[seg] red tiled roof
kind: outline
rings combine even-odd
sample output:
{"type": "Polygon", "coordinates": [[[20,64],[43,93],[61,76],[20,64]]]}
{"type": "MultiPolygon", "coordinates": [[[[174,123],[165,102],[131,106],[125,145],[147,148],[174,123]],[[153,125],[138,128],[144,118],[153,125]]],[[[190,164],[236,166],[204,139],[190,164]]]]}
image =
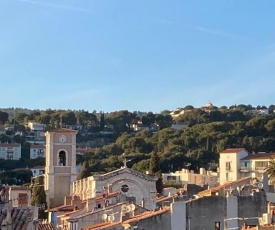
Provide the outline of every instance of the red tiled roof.
{"type": "Polygon", "coordinates": [[[28,187],[14,186],[10,186],[9,189],[14,190],[30,190],[30,188],[28,187]]]}
{"type": "Polygon", "coordinates": [[[251,177],[244,177],[246,178],[242,178],[236,181],[230,182],[225,183],[225,184],[214,187],[210,189],[205,190],[198,193],[199,196],[209,195],[213,192],[218,192],[218,191],[227,187],[232,186],[241,182],[243,182],[249,179],[251,179],[251,177]]]}
{"type": "Polygon", "coordinates": [[[128,219],[129,220],[124,221],[123,224],[131,223],[134,222],[145,219],[149,218],[153,216],[154,216],[170,211],[170,207],[163,207],[163,209],[152,212],[151,211],[145,212],[139,215],[137,215],[128,219]]]}
{"type": "Polygon", "coordinates": [[[109,193],[106,195],[105,196],[103,195],[95,197],[95,199],[96,201],[101,200],[105,198],[115,197],[121,193],[119,192],[112,192],[114,193],[109,193]]]}
{"type": "Polygon", "coordinates": [[[255,154],[250,154],[247,156],[241,159],[241,160],[245,160],[258,159],[266,159],[275,158],[275,153],[259,153],[255,154]]]}
{"type": "Polygon", "coordinates": [[[54,225],[52,224],[39,224],[38,226],[38,230],[53,230],[54,229],[54,225]]]}
{"type": "Polygon", "coordinates": [[[172,197],[174,196],[163,196],[158,198],[157,197],[156,202],[161,202],[166,201],[174,198],[172,197]]]}
{"type": "Polygon", "coordinates": [[[237,153],[244,150],[247,151],[243,148],[230,148],[226,149],[221,152],[220,151],[220,155],[222,153],[237,153]]]}

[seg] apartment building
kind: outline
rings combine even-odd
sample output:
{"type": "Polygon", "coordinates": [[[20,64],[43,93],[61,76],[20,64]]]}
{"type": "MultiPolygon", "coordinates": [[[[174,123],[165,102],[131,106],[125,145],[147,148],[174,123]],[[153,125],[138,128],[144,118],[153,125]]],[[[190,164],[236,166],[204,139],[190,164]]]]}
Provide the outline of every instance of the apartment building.
{"type": "Polygon", "coordinates": [[[226,149],[220,153],[219,166],[219,172],[220,184],[223,184],[230,181],[235,181],[241,178],[241,174],[240,171],[241,165],[240,163],[241,159],[247,157],[249,153],[243,148],[230,148],[226,149]]]}
{"type": "Polygon", "coordinates": [[[21,145],[17,143],[0,143],[0,159],[9,160],[19,160],[21,157],[21,145]]]}
{"type": "Polygon", "coordinates": [[[269,164],[271,158],[275,158],[275,153],[268,153],[262,152],[249,154],[248,151],[243,148],[230,148],[226,149],[220,153],[219,168],[219,174],[220,184],[224,184],[224,183],[238,180],[245,177],[257,178],[258,180],[262,180],[263,176],[265,172],[265,169],[269,164]]]}
{"type": "Polygon", "coordinates": [[[275,153],[270,153],[261,152],[257,153],[250,154],[246,157],[241,159],[240,164],[241,166],[240,171],[241,177],[244,177],[249,176],[253,178],[258,178],[256,179],[261,180],[265,171],[266,168],[269,164],[271,158],[275,158],[275,153]]]}

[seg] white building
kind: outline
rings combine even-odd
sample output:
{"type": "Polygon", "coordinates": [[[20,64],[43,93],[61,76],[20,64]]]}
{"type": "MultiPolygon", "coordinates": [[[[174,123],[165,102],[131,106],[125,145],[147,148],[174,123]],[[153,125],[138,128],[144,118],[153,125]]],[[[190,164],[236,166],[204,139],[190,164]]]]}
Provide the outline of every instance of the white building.
{"type": "Polygon", "coordinates": [[[29,121],[27,125],[28,128],[32,131],[44,131],[45,127],[45,125],[35,122],[29,121]]]}
{"type": "Polygon", "coordinates": [[[226,149],[220,153],[219,165],[219,169],[220,175],[219,174],[220,184],[223,184],[230,181],[235,181],[241,178],[241,174],[240,171],[241,167],[240,160],[245,157],[249,154],[244,148],[230,148],[226,149]]]}
{"type": "Polygon", "coordinates": [[[249,155],[241,159],[240,163],[241,167],[240,169],[241,177],[245,177],[249,176],[253,178],[257,178],[258,180],[262,180],[263,175],[265,172],[265,168],[269,165],[270,159],[271,158],[275,158],[275,153],[265,153],[262,152],[254,154],[249,154],[249,155]]]}
{"type": "Polygon", "coordinates": [[[34,178],[35,177],[41,175],[45,173],[45,167],[43,166],[37,166],[33,168],[31,168],[31,170],[34,178]]]}
{"type": "Polygon", "coordinates": [[[43,145],[36,145],[32,144],[30,147],[30,159],[35,159],[39,157],[41,157],[45,158],[45,146],[43,145]]]}
{"type": "Polygon", "coordinates": [[[0,143],[0,159],[8,160],[6,159],[13,160],[19,160],[21,157],[21,145],[17,143],[0,143]]]}
{"type": "Polygon", "coordinates": [[[271,158],[275,158],[275,153],[267,153],[263,152],[250,154],[243,148],[232,148],[224,150],[220,154],[220,159],[219,172],[220,184],[225,184],[223,183],[234,181],[247,177],[256,178],[260,181],[262,181],[266,168],[269,164],[271,158]]]}
{"type": "Polygon", "coordinates": [[[217,185],[218,180],[218,176],[217,173],[211,171],[207,171],[203,168],[201,168],[199,174],[194,172],[193,170],[189,171],[188,169],[183,169],[180,171],[178,171],[170,173],[164,173],[162,174],[164,182],[174,182],[179,183],[183,185],[188,184],[195,184],[201,186],[205,185],[209,185],[209,187],[213,187],[217,185]]]}

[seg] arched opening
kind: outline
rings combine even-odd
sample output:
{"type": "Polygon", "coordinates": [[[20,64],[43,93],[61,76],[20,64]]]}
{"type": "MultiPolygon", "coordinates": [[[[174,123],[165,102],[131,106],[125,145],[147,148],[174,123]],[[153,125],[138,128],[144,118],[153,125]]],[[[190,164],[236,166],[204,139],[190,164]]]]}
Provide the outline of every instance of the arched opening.
{"type": "Polygon", "coordinates": [[[65,151],[61,151],[59,152],[58,165],[61,166],[66,166],[66,155],[65,151]]]}

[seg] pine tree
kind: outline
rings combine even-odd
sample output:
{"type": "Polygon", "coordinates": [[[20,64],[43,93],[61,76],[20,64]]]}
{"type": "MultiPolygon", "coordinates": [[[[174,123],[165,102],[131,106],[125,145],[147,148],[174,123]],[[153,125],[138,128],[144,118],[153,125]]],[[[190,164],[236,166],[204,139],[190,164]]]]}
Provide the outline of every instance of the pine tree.
{"type": "Polygon", "coordinates": [[[39,210],[39,211],[38,215],[39,219],[46,219],[47,217],[47,213],[44,211],[47,209],[46,194],[44,190],[44,183],[43,176],[37,176],[35,180],[33,185],[32,186],[32,205],[38,206],[39,210]]]}
{"type": "Polygon", "coordinates": [[[100,117],[100,130],[103,130],[105,126],[105,120],[104,113],[102,113],[100,117]]]}
{"type": "Polygon", "coordinates": [[[150,162],[150,166],[149,170],[150,174],[155,175],[158,171],[159,173],[160,168],[159,170],[159,158],[156,152],[154,151],[151,155],[150,162]]]}
{"type": "Polygon", "coordinates": [[[89,165],[87,161],[84,161],[82,167],[80,174],[79,174],[77,179],[81,179],[86,178],[90,176],[90,170],[89,165]]]}

